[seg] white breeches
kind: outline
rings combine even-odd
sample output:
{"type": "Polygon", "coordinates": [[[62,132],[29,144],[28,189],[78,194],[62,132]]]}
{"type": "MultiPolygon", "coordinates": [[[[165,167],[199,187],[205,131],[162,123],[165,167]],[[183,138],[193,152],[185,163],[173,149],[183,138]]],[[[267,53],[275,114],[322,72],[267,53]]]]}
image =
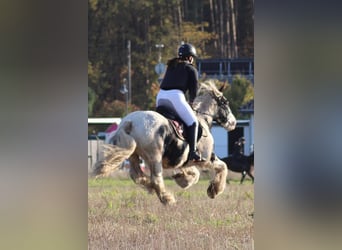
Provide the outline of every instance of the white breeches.
{"type": "Polygon", "coordinates": [[[176,111],[178,115],[184,122],[187,126],[191,126],[194,123],[198,124],[197,118],[196,117],[192,109],[188,103],[187,102],[184,93],[180,90],[174,89],[176,90],[163,90],[161,89],[158,94],[157,97],[156,103],[157,107],[162,105],[160,104],[163,103],[171,103],[168,106],[172,105],[171,109],[172,108],[176,111]]]}

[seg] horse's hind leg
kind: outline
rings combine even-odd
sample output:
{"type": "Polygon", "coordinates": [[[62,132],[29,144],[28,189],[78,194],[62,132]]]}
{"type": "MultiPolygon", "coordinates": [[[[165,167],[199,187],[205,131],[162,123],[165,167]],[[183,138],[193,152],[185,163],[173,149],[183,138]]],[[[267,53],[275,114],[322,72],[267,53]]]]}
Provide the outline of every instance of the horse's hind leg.
{"type": "Polygon", "coordinates": [[[140,167],[139,160],[139,156],[136,154],[134,154],[129,157],[130,164],[130,168],[129,173],[131,178],[136,184],[141,185],[146,188],[149,192],[153,192],[153,188],[150,180],[143,172],[140,167]]]}
{"type": "Polygon", "coordinates": [[[163,177],[162,169],[162,165],[161,161],[158,161],[151,164],[147,164],[150,166],[151,175],[151,179],[152,185],[158,197],[162,203],[166,205],[169,204],[175,203],[176,201],[173,195],[173,194],[170,193],[166,191],[164,182],[163,177]]]}
{"type": "Polygon", "coordinates": [[[254,177],[251,172],[247,172],[248,176],[252,179],[252,183],[254,183],[254,177]]]}
{"type": "Polygon", "coordinates": [[[215,198],[215,197],[223,192],[226,186],[226,180],[228,172],[226,165],[223,161],[220,160],[216,157],[214,161],[212,162],[213,166],[214,169],[216,173],[213,180],[211,181],[209,186],[207,190],[207,195],[211,198],[215,198]]]}

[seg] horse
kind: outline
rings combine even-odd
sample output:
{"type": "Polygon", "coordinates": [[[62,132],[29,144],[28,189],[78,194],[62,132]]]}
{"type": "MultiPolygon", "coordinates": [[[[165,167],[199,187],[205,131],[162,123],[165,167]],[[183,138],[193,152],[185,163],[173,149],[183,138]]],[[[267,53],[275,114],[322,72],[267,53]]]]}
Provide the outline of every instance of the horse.
{"type": "Polygon", "coordinates": [[[110,139],[111,144],[104,144],[104,150],[105,160],[96,164],[93,173],[96,178],[103,176],[108,176],[113,170],[117,169],[124,160],[128,158],[130,162],[130,167],[129,174],[132,180],[137,184],[145,188],[151,193],[155,192],[161,202],[165,205],[172,204],[176,202],[174,195],[166,190],[163,178],[163,169],[174,169],[176,173],[172,177],[180,187],[186,189],[198,182],[200,173],[196,167],[210,169],[215,173],[211,181],[207,190],[207,195],[212,199],[223,192],[226,186],[226,179],[228,171],[225,164],[213,153],[214,145],[214,140],[210,130],[213,120],[228,131],[235,129],[236,125],[236,119],[230,109],[228,100],[222,95],[223,85],[219,90],[212,81],[208,80],[200,83],[198,94],[192,105],[202,129],[202,135],[198,140],[197,147],[204,161],[198,162],[188,161],[189,146],[184,138],[180,138],[175,132],[170,122],[166,117],[155,111],[149,110],[137,111],[130,113],[123,118],[118,128],[110,139]],[[150,176],[146,175],[139,166],[139,159],[143,159],[146,165],[150,170],[150,176]]]}
{"type": "Polygon", "coordinates": [[[251,178],[253,183],[254,183],[254,174],[253,176],[252,172],[254,169],[254,150],[250,155],[246,156],[247,155],[242,155],[238,156],[234,155],[234,154],[227,157],[221,158],[222,161],[226,163],[228,169],[232,171],[237,172],[242,174],[242,177],[240,181],[240,184],[242,184],[247,174],[251,178]]]}

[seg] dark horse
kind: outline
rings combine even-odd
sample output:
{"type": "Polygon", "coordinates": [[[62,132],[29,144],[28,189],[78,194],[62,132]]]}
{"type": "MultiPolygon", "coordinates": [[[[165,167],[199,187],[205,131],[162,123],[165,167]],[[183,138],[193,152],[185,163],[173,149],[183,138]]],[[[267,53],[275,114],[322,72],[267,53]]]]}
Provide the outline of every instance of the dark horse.
{"type": "Polygon", "coordinates": [[[222,161],[226,163],[228,169],[234,172],[242,173],[242,177],[240,181],[241,185],[242,184],[247,174],[251,178],[253,183],[254,183],[254,174],[253,176],[252,172],[254,169],[254,150],[250,155],[246,156],[247,155],[238,155],[240,156],[234,155],[234,154],[227,157],[221,159],[222,161]]]}

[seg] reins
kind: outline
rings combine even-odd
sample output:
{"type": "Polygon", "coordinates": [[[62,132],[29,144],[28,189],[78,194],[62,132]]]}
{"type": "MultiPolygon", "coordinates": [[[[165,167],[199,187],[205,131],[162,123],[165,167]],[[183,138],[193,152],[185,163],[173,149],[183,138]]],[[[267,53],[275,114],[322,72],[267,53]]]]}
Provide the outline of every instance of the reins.
{"type": "Polygon", "coordinates": [[[204,115],[209,116],[213,118],[214,118],[214,116],[208,113],[199,111],[194,109],[193,109],[196,113],[204,115]]]}
{"type": "MultiPolygon", "coordinates": [[[[209,113],[206,111],[201,111],[197,108],[199,108],[198,106],[195,110],[193,107],[194,113],[195,111],[197,115],[205,116],[203,118],[207,124],[210,129],[212,126],[213,121],[215,121],[219,124],[225,124],[227,112],[221,113],[224,111],[220,110],[218,114],[213,114],[209,113]],[[211,117],[211,122],[210,120],[211,117]]],[[[211,97],[211,98],[215,100],[218,107],[220,107],[224,105],[228,105],[229,103],[226,98],[222,95],[217,95],[211,91],[208,92],[211,97]]]]}
{"type": "Polygon", "coordinates": [[[203,117],[203,119],[206,123],[209,129],[210,128],[212,127],[212,121],[214,121],[214,117],[213,115],[206,112],[198,111],[200,110],[193,109],[194,111],[195,112],[200,115],[207,116],[211,117],[212,118],[211,125],[207,117],[203,117]]]}
{"type": "MultiPolygon", "coordinates": [[[[203,112],[198,110],[199,109],[193,109],[196,113],[201,115],[208,116],[212,118],[212,121],[214,121],[214,115],[207,112],[203,112]]],[[[204,118],[204,119],[206,122],[209,128],[211,128],[211,126],[207,118],[204,118]]],[[[216,95],[211,93],[210,95],[216,100],[219,105],[217,97],[215,96],[216,95]]]]}

